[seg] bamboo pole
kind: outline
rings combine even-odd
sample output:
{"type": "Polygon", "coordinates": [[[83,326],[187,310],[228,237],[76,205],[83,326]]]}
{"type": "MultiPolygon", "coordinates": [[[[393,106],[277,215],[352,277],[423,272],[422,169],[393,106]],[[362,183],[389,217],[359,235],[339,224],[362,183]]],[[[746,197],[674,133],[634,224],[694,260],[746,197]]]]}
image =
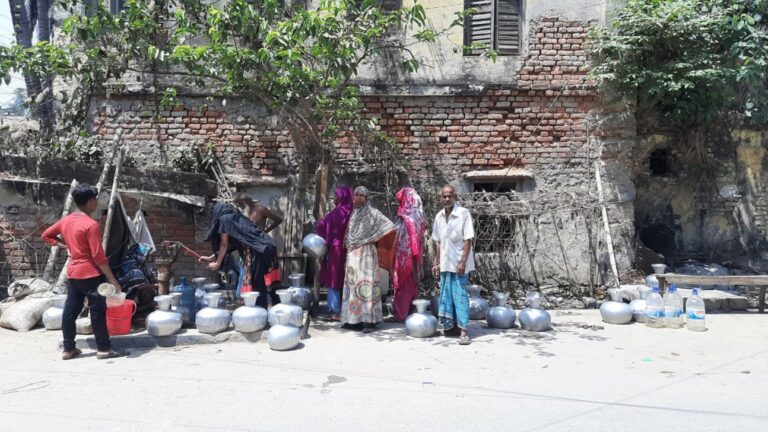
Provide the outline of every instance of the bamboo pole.
{"type": "Polygon", "coordinates": [[[117,196],[118,183],[122,164],[123,153],[122,150],[117,153],[117,160],[115,164],[115,168],[111,192],[109,202],[106,221],[105,222],[102,245],[106,252],[109,237],[109,233],[114,215],[114,209],[117,196]]]}
{"type": "MultiPolygon", "coordinates": [[[[52,247],[43,271],[42,279],[50,283],[50,278],[55,266],[55,263],[57,259],[60,248],[57,244],[52,247]]],[[[65,217],[69,214],[73,202],[72,193],[78,184],[77,180],[73,178],[68,192],[62,213],[61,218],[65,217]]]]}
{"type": "Polygon", "coordinates": [[[620,283],[615,255],[612,240],[606,206],[605,207],[601,178],[599,161],[595,161],[595,173],[598,193],[598,197],[601,207],[602,217],[606,238],[606,243],[609,254],[609,260],[614,277],[614,281],[617,287],[619,287],[620,283]]]}

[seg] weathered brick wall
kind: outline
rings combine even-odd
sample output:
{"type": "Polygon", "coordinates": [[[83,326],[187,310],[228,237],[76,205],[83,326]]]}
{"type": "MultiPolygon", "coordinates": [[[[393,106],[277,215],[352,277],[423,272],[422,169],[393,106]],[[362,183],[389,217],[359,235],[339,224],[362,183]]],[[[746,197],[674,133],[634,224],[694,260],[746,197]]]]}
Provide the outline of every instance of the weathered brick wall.
{"type": "MultiPolygon", "coordinates": [[[[432,176],[437,171],[454,178],[466,170],[515,165],[583,165],[587,159],[588,129],[586,120],[589,112],[600,106],[600,96],[593,83],[586,78],[588,63],[585,42],[590,23],[566,21],[551,17],[532,24],[527,53],[523,67],[510,76],[508,84],[473,94],[441,96],[366,96],[363,101],[369,115],[381,118],[381,129],[397,140],[413,169],[413,176],[432,176]]],[[[133,150],[132,155],[144,165],[168,164],[179,152],[186,151],[196,142],[210,143],[232,173],[257,175],[283,175],[292,171],[292,144],[287,132],[278,126],[276,118],[261,106],[228,101],[226,108],[200,98],[183,98],[184,106],[170,110],[159,108],[153,98],[115,97],[95,103],[92,130],[109,145],[118,126],[124,130],[122,140],[133,150]]],[[[350,142],[341,139],[339,155],[352,159],[359,153],[350,142]]]]}

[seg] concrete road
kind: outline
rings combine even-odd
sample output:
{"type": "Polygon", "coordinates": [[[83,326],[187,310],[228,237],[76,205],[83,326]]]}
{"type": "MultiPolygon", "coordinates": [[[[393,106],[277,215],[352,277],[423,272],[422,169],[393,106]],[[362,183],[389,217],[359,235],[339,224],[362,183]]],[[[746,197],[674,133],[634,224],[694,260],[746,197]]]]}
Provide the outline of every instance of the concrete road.
{"type": "Polygon", "coordinates": [[[474,344],[459,347],[455,339],[413,339],[404,335],[404,330],[392,325],[372,335],[340,330],[332,325],[316,324],[301,348],[291,352],[271,352],[265,342],[224,344],[134,351],[129,358],[98,362],[91,353],[71,362],[60,361],[56,346],[59,334],[40,331],[24,334],[0,330],[0,431],[8,431],[398,431],[644,431],[657,430],[718,431],[768,431],[768,314],[730,314],[708,315],[709,332],[646,328],[639,324],[620,326],[601,324],[598,311],[553,311],[553,332],[492,331],[473,324],[474,344]]]}

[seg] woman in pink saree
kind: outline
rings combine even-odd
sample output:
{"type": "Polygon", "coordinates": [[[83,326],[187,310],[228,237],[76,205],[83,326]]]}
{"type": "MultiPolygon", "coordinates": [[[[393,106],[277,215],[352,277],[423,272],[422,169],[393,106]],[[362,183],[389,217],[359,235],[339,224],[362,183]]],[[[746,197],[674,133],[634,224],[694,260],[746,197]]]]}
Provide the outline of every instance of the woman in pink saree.
{"type": "Polygon", "coordinates": [[[399,321],[405,320],[410,310],[411,302],[418,296],[420,283],[423,272],[423,239],[426,229],[426,221],[423,211],[422,200],[413,188],[407,187],[400,190],[396,195],[399,205],[397,212],[398,219],[396,225],[399,231],[393,276],[394,294],[394,318],[399,321]]]}
{"type": "Polygon", "coordinates": [[[335,190],[335,203],[336,207],[323,218],[317,222],[314,232],[325,239],[329,250],[323,259],[320,271],[319,282],[328,288],[328,305],[331,312],[331,320],[338,320],[341,307],[341,291],[344,285],[346,257],[347,253],[344,243],[348,222],[353,208],[353,192],[351,188],[341,187],[335,190]]]}

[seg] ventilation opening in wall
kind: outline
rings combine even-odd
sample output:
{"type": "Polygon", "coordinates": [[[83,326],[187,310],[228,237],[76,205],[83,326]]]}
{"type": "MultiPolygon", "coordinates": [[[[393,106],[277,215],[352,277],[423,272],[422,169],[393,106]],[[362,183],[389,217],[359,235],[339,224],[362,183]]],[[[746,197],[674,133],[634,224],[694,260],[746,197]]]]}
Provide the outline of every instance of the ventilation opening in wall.
{"type": "Polygon", "coordinates": [[[672,174],[671,154],[669,149],[656,149],[651,152],[649,162],[651,176],[668,176],[672,174]]]}
{"type": "Polygon", "coordinates": [[[439,143],[447,143],[448,141],[448,136],[440,136],[438,139],[439,143]]]}
{"type": "Polygon", "coordinates": [[[504,181],[500,182],[473,182],[472,184],[473,192],[480,192],[503,193],[508,193],[517,191],[518,182],[514,181],[504,181]]]}

